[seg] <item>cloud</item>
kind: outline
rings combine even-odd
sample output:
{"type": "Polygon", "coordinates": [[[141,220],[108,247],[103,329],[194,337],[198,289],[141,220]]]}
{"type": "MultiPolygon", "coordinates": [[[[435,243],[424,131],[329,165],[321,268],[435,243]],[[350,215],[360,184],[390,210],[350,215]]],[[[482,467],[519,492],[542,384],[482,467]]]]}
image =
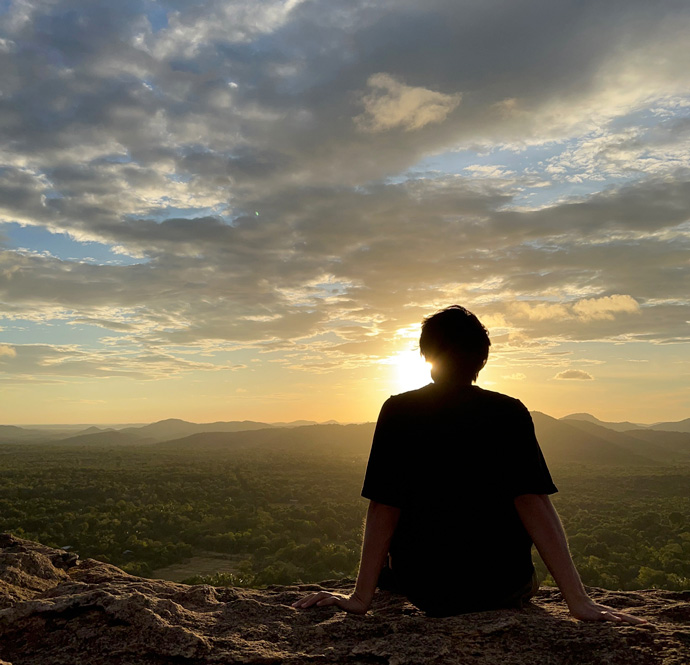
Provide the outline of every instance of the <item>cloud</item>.
{"type": "Polygon", "coordinates": [[[508,375],[503,375],[501,378],[505,380],[523,381],[527,378],[525,374],[519,372],[508,375]]]}
{"type": "Polygon", "coordinates": [[[682,240],[657,227],[668,201],[682,198],[684,185],[649,186],[643,197],[639,186],[607,195],[623,209],[631,209],[644,197],[650,226],[639,239],[621,224],[619,239],[611,222],[612,205],[597,207],[589,201],[556,205],[538,211],[510,212],[512,224],[506,225],[504,208],[512,196],[467,178],[438,178],[358,188],[299,190],[261,199],[262,216],[239,216],[231,225],[213,217],[101,223],[98,232],[148,260],[145,264],[122,266],[76,264],[53,257],[5,252],[0,258],[0,294],[11,316],[75,321],[121,332],[136,331],[139,342],[199,343],[211,339],[246,344],[302,338],[338,328],[340,320],[360,325],[362,342],[373,332],[390,333],[403,307],[407,326],[431,310],[455,300],[479,307],[503,327],[521,327],[531,336],[557,335],[592,339],[612,338],[622,334],[658,337],[686,335],[682,303],[688,298],[678,277],[683,253],[682,240]],[[636,295],[598,295],[603,289],[629,289],[636,295]],[[581,239],[582,224],[596,241],[586,245],[581,239]],[[586,211],[573,215],[573,205],[585,206],[586,211]],[[651,304],[639,309],[637,299],[651,304]]]}
{"type": "Polygon", "coordinates": [[[513,311],[522,316],[524,316],[531,320],[538,321],[542,321],[556,319],[569,318],[570,314],[567,306],[563,304],[547,303],[536,303],[532,304],[525,302],[517,303],[513,306],[513,311]]]}
{"type": "MultiPolygon", "coordinates": [[[[598,128],[575,141],[573,145],[549,159],[545,170],[553,180],[573,183],[582,183],[588,181],[603,181],[612,177],[638,177],[643,173],[659,177],[690,168],[690,119],[671,117],[662,120],[650,127],[643,124],[630,123],[616,130],[598,128]]],[[[655,111],[660,115],[671,111],[674,105],[667,103],[655,111]]]]}
{"type": "Polygon", "coordinates": [[[690,207],[687,104],[690,8],[671,2],[582,3],[524,0],[508,3],[391,2],[243,2],[159,3],[155,16],[139,3],[90,2],[74,11],[69,1],[52,3],[12,5],[2,19],[7,47],[0,54],[3,90],[0,115],[10,137],[0,156],[0,220],[67,235],[66,243],[99,242],[137,260],[135,265],[92,265],[70,261],[68,251],[20,252],[6,240],[0,248],[0,300],[17,336],[25,325],[107,329],[113,336],[98,339],[104,357],[75,356],[68,362],[13,365],[13,372],[62,371],[91,375],[100,369],[155,375],[198,368],[176,361],[178,349],[239,349],[297,353],[320,370],[399,351],[395,332],[451,301],[469,305],[498,327],[505,343],[520,352],[569,340],[679,342],[687,340],[687,211],[690,207]],[[428,164],[413,174],[407,169],[436,158],[452,162],[453,173],[428,164]],[[132,356],[118,364],[110,354],[125,347],[132,356]]]}
{"type": "Polygon", "coordinates": [[[15,353],[3,362],[3,369],[6,374],[6,381],[49,383],[53,383],[56,377],[108,378],[117,377],[144,380],[169,377],[192,370],[215,370],[220,368],[212,364],[200,362],[177,357],[171,352],[145,352],[123,349],[91,350],[74,345],[23,344],[14,346],[15,353]]]}
{"type": "Polygon", "coordinates": [[[0,344],[0,357],[16,357],[16,350],[11,346],[3,344],[0,344]]]}
{"type": "Polygon", "coordinates": [[[408,131],[420,129],[427,125],[443,122],[450,113],[460,104],[461,94],[445,94],[420,87],[407,86],[386,73],[378,73],[369,77],[366,85],[373,90],[362,98],[365,109],[364,113],[355,117],[355,123],[358,129],[367,132],[380,132],[398,128],[408,131]]]}
{"type": "Polygon", "coordinates": [[[589,373],[582,370],[571,369],[560,372],[554,376],[554,379],[563,380],[594,380],[594,377],[589,373]]]}
{"type": "Polygon", "coordinates": [[[612,295],[599,298],[586,299],[579,301],[572,306],[573,312],[582,319],[587,320],[604,319],[613,320],[615,313],[639,313],[640,308],[635,299],[628,295],[612,295]]]}
{"type": "Polygon", "coordinates": [[[571,303],[531,303],[527,302],[515,303],[512,308],[513,312],[530,320],[537,321],[559,320],[577,318],[583,321],[602,320],[613,320],[616,314],[623,313],[627,314],[640,312],[640,307],[637,301],[629,295],[615,295],[581,299],[571,303]]]}

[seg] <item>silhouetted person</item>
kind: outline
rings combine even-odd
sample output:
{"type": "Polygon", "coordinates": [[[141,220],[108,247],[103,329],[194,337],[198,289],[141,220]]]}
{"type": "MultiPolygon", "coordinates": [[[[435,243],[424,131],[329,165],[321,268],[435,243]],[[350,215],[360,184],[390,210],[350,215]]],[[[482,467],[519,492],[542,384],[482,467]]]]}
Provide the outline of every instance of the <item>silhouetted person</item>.
{"type": "Polygon", "coordinates": [[[470,311],[455,305],[424,319],[419,350],[432,365],[433,384],[389,398],[383,406],[376,427],[362,493],[369,501],[360,567],[355,590],[349,597],[323,592],[311,594],[293,604],[297,607],[336,605],[349,612],[366,613],[377,586],[405,594],[411,602],[433,617],[507,607],[521,607],[538,589],[530,551],[534,543],[560,589],[574,618],[638,623],[643,620],[595,603],[587,594],[572,561],[561,522],[548,496],[556,490],[535,436],[531,415],[519,400],[472,385],[488,358],[490,342],[487,330],[470,311]]]}

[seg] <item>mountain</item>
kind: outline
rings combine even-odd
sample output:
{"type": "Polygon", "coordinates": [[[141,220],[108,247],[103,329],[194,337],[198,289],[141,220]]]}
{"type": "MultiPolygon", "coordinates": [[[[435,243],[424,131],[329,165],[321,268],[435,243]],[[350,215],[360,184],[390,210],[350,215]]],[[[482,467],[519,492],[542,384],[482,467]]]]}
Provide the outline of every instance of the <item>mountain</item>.
{"type": "MultiPolygon", "coordinates": [[[[581,421],[558,420],[539,412],[531,412],[536,433],[546,460],[550,465],[569,464],[630,466],[658,465],[660,461],[653,457],[633,451],[611,436],[616,433],[607,429],[584,431],[578,425],[581,421]]],[[[597,427],[592,422],[588,424],[597,427]]]]}
{"type": "Polygon", "coordinates": [[[91,426],[81,431],[76,435],[94,434],[103,432],[108,431],[114,431],[114,428],[100,428],[96,426],[91,426]]]}
{"type": "MultiPolygon", "coordinates": [[[[219,445],[238,446],[264,445],[274,441],[291,441],[293,446],[315,445],[319,429],[305,435],[305,431],[321,427],[342,427],[338,425],[317,425],[312,421],[294,421],[290,423],[264,423],[252,421],[233,421],[196,424],[179,419],[167,419],[162,421],[139,427],[129,427],[118,430],[109,429],[103,430],[96,427],[91,427],[71,436],[60,439],[58,443],[70,445],[137,445],[170,442],[175,442],[175,446],[215,446],[219,445]],[[263,435],[251,437],[244,436],[254,432],[264,432],[263,435]],[[293,430],[300,430],[299,434],[289,434],[293,430]]],[[[330,437],[339,438],[331,433],[330,437]]],[[[367,446],[372,442],[370,437],[367,446]]],[[[291,445],[287,443],[278,445],[291,445]]]]}
{"type": "Polygon", "coordinates": [[[626,432],[632,430],[649,430],[681,432],[690,433],[690,417],[681,421],[654,423],[656,424],[647,424],[633,423],[628,421],[618,422],[610,422],[602,421],[588,413],[574,413],[561,418],[561,420],[572,420],[589,422],[620,432],[626,432]]]}
{"type": "Polygon", "coordinates": [[[586,436],[602,440],[635,455],[642,456],[665,464],[684,461],[690,461],[690,433],[657,431],[649,429],[635,429],[621,432],[584,420],[568,419],[560,421],[578,429],[586,436]]]}
{"type": "Polygon", "coordinates": [[[153,439],[124,433],[116,430],[100,430],[95,432],[83,433],[73,436],[64,438],[53,442],[62,445],[73,445],[92,446],[96,445],[117,446],[123,446],[135,444],[154,443],[153,439]]]}
{"type": "Polygon", "coordinates": [[[126,428],[119,431],[140,438],[145,438],[157,442],[176,439],[196,434],[215,432],[228,432],[249,431],[276,427],[270,424],[252,421],[236,421],[205,423],[197,424],[178,419],[168,419],[137,428],[126,428]]]}
{"type": "Polygon", "coordinates": [[[647,446],[654,446],[655,450],[664,451],[666,461],[690,461],[690,432],[685,432],[648,429],[627,432],[628,436],[639,440],[645,442],[647,446]]]}
{"type": "MultiPolygon", "coordinates": [[[[167,445],[173,448],[211,449],[232,447],[287,448],[298,450],[331,450],[346,454],[365,455],[369,452],[375,423],[343,425],[339,424],[314,424],[310,421],[294,421],[290,423],[264,423],[253,421],[233,421],[196,424],[179,419],[167,419],[149,425],[119,429],[103,429],[93,426],[76,433],[55,432],[0,425],[0,443],[52,443],[62,445],[89,446],[167,445]]],[[[636,466],[683,463],[690,461],[690,432],[660,429],[655,426],[638,426],[631,423],[605,423],[588,414],[573,414],[559,420],[538,412],[532,413],[536,431],[547,461],[552,464],[570,464],[636,466]],[[614,429],[611,425],[633,427],[624,431],[614,429]]],[[[677,423],[660,423],[659,426],[681,426],[688,421],[677,423]]]]}
{"type": "Polygon", "coordinates": [[[1,425],[0,428],[0,443],[16,443],[46,438],[45,435],[37,430],[31,430],[18,427],[17,426],[1,425]]]}
{"type": "MultiPolygon", "coordinates": [[[[302,420],[295,420],[297,421],[285,422],[274,422],[266,426],[277,427],[297,427],[320,424],[316,421],[302,420]]],[[[329,421],[334,423],[337,421],[329,421]]]]}
{"type": "Polygon", "coordinates": [[[0,444],[35,443],[43,443],[51,441],[66,435],[69,432],[51,430],[23,428],[18,426],[0,425],[0,444]]]}
{"type": "MultiPolygon", "coordinates": [[[[133,445],[165,441],[206,432],[235,432],[277,428],[277,425],[251,421],[233,421],[196,424],[179,419],[168,419],[141,426],[129,426],[119,429],[109,427],[105,429],[90,425],[84,429],[71,428],[63,430],[31,429],[14,426],[0,426],[0,443],[56,443],[90,445],[133,445]]],[[[311,423],[311,421],[295,421],[295,423],[284,424],[283,427],[295,427],[302,423],[311,423]]]]}
{"type": "Polygon", "coordinates": [[[690,417],[681,421],[675,422],[667,422],[657,423],[650,426],[650,429],[661,431],[670,431],[690,433],[690,417]]]}
{"type": "Polygon", "coordinates": [[[168,419],[137,428],[127,428],[120,430],[122,433],[129,434],[155,442],[167,441],[200,434],[213,433],[229,433],[273,429],[299,428],[318,425],[315,421],[300,420],[284,423],[267,423],[247,420],[241,421],[221,421],[210,423],[193,423],[178,419],[168,419]]]}
{"type": "Polygon", "coordinates": [[[608,422],[602,421],[590,414],[584,413],[575,413],[563,417],[561,420],[573,420],[589,422],[620,432],[627,431],[633,429],[637,429],[649,427],[648,425],[631,423],[627,421],[619,422],[608,422]]]}
{"type": "Polygon", "coordinates": [[[192,448],[206,451],[218,448],[236,447],[242,448],[285,449],[300,451],[310,450],[329,451],[347,454],[366,455],[370,449],[375,423],[348,425],[312,425],[300,427],[276,428],[236,432],[210,432],[200,433],[177,439],[163,442],[157,444],[160,448],[167,449],[192,448]]]}
{"type": "MultiPolygon", "coordinates": [[[[640,439],[583,421],[562,421],[534,411],[533,416],[537,436],[547,461],[553,465],[577,464],[601,466],[654,466],[686,460],[690,461],[690,446],[684,446],[683,441],[669,441],[668,433],[656,432],[650,440],[640,439]]],[[[332,451],[342,454],[367,455],[370,449],[375,423],[356,425],[315,425],[291,428],[270,428],[253,431],[233,432],[212,432],[200,433],[155,444],[164,450],[193,449],[208,452],[216,449],[249,448],[266,450],[285,449],[300,451],[332,451]]]]}

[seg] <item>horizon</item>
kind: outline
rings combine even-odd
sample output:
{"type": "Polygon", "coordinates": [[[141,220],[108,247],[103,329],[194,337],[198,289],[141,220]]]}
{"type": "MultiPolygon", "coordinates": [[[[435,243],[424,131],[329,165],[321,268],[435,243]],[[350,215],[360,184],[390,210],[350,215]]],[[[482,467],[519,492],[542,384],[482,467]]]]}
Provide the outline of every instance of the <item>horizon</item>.
{"type": "Polygon", "coordinates": [[[0,55],[3,83],[0,158],[0,422],[156,422],[173,413],[189,421],[374,421],[386,397],[428,382],[428,370],[416,352],[421,320],[453,302],[472,310],[492,334],[491,354],[477,384],[518,398],[530,409],[550,414],[595,413],[602,421],[678,422],[690,414],[690,265],[686,259],[690,235],[690,3],[591,3],[391,1],[339,3],[294,0],[128,3],[122,6],[97,0],[74,7],[66,0],[0,4],[0,55]]]}
{"type": "MultiPolygon", "coordinates": [[[[70,429],[95,427],[100,428],[130,428],[142,427],[168,421],[176,421],[199,425],[212,425],[218,423],[238,422],[236,423],[248,422],[278,426],[279,425],[294,425],[298,423],[303,423],[308,426],[313,425],[327,425],[331,424],[344,425],[355,425],[376,423],[376,419],[360,421],[340,421],[333,419],[329,419],[318,421],[314,419],[302,418],[289,421],[258,421],[249,419],[218,420],[202,422],[198,422],[176,417],[170,417],[152,421],[133,423],[126,422],[110,423],[87,422],[51,423],[0,423],[0,426],[18,427],[27,429],[34,428],[46,429],[53,428],[66,428],[70,429]]],[[[688,420],[690,416],[671,421],[665,421],[645,422],[628,419],[617,421],[609,421],[587,412],[574,412],[558,417],[539,410],[530,410],[530,413],[538,413],[557,420],[564,420],[576,416],[586,416],[591,417],[600,422],[614,424],[629,423],[641,427],[652,427],[656,425],[675,422],[679,423],[688,420]]]]}

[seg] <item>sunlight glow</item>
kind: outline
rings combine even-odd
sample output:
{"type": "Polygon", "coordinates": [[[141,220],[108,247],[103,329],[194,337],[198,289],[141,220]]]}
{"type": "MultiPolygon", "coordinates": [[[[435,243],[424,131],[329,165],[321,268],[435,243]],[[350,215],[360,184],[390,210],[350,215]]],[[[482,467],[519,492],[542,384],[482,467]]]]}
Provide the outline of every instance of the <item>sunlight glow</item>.
{"type": "Polygon", "coordinates": [[[409,350],[400,353],[390,358],[391,363],[395,370],[394,384],[397,391],[402,392],[419,388],[427,384],[431,381],[430,375],[431,365],[425,362],[417,351],[409,350]]]}

